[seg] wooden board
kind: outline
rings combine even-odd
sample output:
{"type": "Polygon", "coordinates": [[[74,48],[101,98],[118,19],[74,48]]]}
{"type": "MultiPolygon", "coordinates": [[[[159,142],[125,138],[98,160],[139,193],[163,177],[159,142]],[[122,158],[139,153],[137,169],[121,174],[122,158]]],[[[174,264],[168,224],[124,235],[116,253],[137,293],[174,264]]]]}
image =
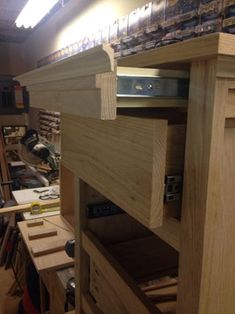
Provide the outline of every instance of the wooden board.
{"type": "Polygon", "coordinates": [[[235,56],[235,40],[234,36],[230,34],[220,33],[215,33],[200,37],[187,40],[174,44],[144,52],[139,54],[133,55],[123,58],[118,61],[118,65],[123,66],[135,66],[140,67],[158,65],[163,64],[167,64],[171,63],[171,68],[173,63],[189,63],[196,60],[207,59],[215,57],[220,54],[223,55],[228,55],[235,56]]]}
{"type": "Polygon", "coordinates": [[[44,229],[36,229],[32,231],[31,230],[28,232],[28,236],[29,240],[32,240],[40,238],[45,238],[57,235],[57,230],[54,228],[46,228],[44,229]]]}
{"type": "Polygon", "coordinates": [[[114,54],[112,49],[108,46],[103,45],[83,52],[69,58],[19,76],[15,79],[28,88],[30,96],[30,105],[34,107],[43,108],[49,110],[58,111],[88,117],[100,119],[115,119],[116,115],[116,80],[114,54]]]}
{"type": "Polygon", "coordinates": [[[48,238],[44,238],[32,240],[28,240],[28,235],[29,229],[26,221],[19,222],[18,225],[24,241],[33,261],[36,268],[38,272],[39,272],[51,269],[58,269],[67,266],[73,265],[73,259],[67,256],[67,254],[63,251],[48,254],[44,256],[33,257],[31,250],[31,248],[37,246],[46,245],[54,241],[58,241],[62,239],[69,240],[74,238],[73,232],[69,229],[68,225],[64,221],[62,216],[58,215],[55,216],[44,218],[44,224],[40,229],[50,228],[54,227],[57,231],[57,235],[48,238]]]}
{"type": "Polygon", "coordinates": [[[50,243],[43,244],[35,246],[32,246],[31,249],[32,254],[34,257],[48,254],[64,250],[66,242],[66,240],[65,239],[61,239],[59,240],[53,241],[50,243]]]}
{"type": "Polygon", "coordinates": [[[27,221],[27,225],[28,227],[32,227],[39,226],[44,224],[44,221],[41,219],[35,219],[27,221]]]}
{"type": "Polygon", "coordinates": [[[184,126],[167,126],[167,121],[158,119],[126,117],[120,116],[114,121],[102,121],[91,119],[85,119],[69,115],[62,115],[62,149],[63,153],[62,158],[62,163],[82,179],[123,209],[129,214],[146,226],[150,228],[155,228],[161,226],[163,221],[163,214],[164,186],[165,174],[179,173],[183,170],[184,157],[184,126]],[[168,147],[170,147],[170,156],[166,156],[168,147]]]}
{"type": "Polygon", "coordinates": [[[54,64],[48,65],[38,69],[29,72],[18,76],[15,79],[20,82],[22,86],[29,86],[42,83],[68,79],[73,78],[86,76],[95,74],[100,73],[110,72],[114,71],[113,50],[107,45],[102,45],[75,55],[67,59],[62,60],[54,64]]]}

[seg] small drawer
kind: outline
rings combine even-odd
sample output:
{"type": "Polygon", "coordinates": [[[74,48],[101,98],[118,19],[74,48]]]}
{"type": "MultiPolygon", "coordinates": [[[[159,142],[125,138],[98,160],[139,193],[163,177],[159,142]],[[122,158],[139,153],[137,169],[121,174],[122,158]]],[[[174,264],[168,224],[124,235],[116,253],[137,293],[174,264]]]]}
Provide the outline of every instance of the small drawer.
{"type": "Polygon", "coordinates": [[[130,313],[128,314],[145,313],[166,313],[171,314],[175,313],[176,306],[177,286],[178,256],[175,250],[171,248],[155,236],[146,237],[142,239],[137,239],[126,242],[103,246],[91,232],[88,231],[82,234],[82,243],[83,247],[90,257],[90,293],[96,302],[96,306],[105,314],[111,313],[115,314],[130,313]]]}
{"type": "Polygon", "coordinates": [[[148,118],[125,116],[119,116],[113,121],[104,121],[68,115],[62,115],[62,143],[63,149],[62,162],[64,166],[72,170],[79,177],[144,225],[151,229],[161,226],[166,215],[179,216],[180,202],[164,203],[165,180],[166,175],[178,175],[183,173],[184,159],[185,125],[168,125],[168,120],[164,119],[148,118]]]}

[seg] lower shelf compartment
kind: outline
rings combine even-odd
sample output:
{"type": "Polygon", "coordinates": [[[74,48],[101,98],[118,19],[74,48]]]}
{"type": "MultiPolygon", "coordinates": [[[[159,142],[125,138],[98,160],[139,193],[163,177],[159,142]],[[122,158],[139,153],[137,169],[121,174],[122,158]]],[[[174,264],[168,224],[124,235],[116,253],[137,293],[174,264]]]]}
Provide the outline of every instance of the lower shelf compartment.
{"type": "Polygon", "coordinates": [[[150,236],[121,243],[111,244],[105,246],[89,231],[82,233],[82,245],[90,258],[90,293],[96,302],[96,306],[105,314],[142,313],[161,313],[174,314],[176,309],[177,289],[178,255],[176,251],[155,236],[150,236]]]}

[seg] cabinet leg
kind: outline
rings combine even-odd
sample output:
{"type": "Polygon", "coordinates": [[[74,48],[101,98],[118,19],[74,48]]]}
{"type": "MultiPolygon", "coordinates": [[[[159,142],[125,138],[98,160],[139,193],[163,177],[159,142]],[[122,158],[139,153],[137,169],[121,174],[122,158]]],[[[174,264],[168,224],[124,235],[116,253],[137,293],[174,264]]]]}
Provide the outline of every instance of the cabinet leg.
{"type": "Polygon", "coordinates": [[[225,115],[228,98],[228,80],[217,77],[217,60],[211,60],[192,63],[191,73],[187,132],[185,164],[184,189],[181,230],[181,238],[178,300],[177,314],[228,314],[235,313],[235,300],[234,296],[235,284],[235,233],[235,195],[234,191],[235,181],[234,163],[235,159],[235,129],[225,129],[225,115]]]}

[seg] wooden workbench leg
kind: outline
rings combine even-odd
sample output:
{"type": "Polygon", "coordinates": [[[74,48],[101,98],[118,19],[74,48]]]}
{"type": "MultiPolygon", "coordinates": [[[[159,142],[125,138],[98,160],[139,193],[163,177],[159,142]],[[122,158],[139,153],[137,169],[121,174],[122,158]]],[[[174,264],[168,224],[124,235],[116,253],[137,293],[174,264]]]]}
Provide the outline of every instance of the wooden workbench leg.
{"type": "Polygon", "coordinates": [[[89,290],[89,258],[87,254],[81,245],[81,234],[83,230],[87,228],[87,186],[80,178],[75,178],[75,227],[76,225],[75,232],[75,240],[76,244],[75,257],[75,265],[76,287],[76,297],[75,301],[76,305],[76,314],[82,313],[82,296],[86,294],[89,290]]]}
{"type": "Polygon", "coordinates": [[[228,314],[235,313],[235,253],[235,194],[234,190],[235,184],[235,128],[225,128],[225,115],[228,98],[228,80],[221,78],[217,78],[217,60],[205,61],[192,63],[191,74],[187,134],[184,183],[184,190],[181,229],[181,239],[178,302],[177,314],[228,314]]]}

